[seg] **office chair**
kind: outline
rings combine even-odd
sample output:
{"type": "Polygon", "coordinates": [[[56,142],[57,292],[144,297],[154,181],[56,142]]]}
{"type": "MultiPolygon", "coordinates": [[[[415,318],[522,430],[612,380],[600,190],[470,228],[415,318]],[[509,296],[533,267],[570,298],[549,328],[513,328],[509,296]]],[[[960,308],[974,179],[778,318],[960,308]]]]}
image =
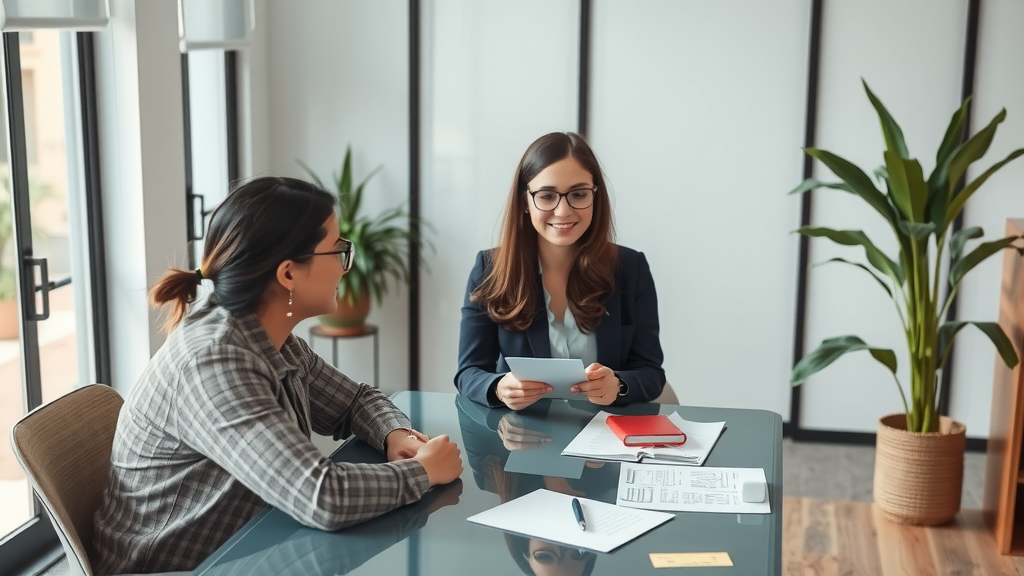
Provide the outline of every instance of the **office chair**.
{"type": "Polygon", "coordinates": [[[67,556],[71,575],[93,576],[89,555],[93,534],[93,516],[101,504],[108,478],[112,443],[123,398],[109,386],[94,384],[80,388],[34,410],[19,420],[11,430],[11,442],[16,456],[31,484],[50,517],[67,556]]]}
{"type": "Polygon", "coordinates": [[[666,405],[678,405],[678,399],[673,389],[666,380],[662,393],[655,399],[651,402],[666,405]]]}

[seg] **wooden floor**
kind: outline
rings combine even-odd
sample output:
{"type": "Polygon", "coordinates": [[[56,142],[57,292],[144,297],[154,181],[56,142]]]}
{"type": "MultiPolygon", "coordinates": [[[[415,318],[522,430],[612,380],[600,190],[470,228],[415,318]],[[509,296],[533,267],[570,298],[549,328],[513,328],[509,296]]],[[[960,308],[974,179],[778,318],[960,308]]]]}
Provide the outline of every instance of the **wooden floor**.
{"type": "Polygon", "coordinates": [[[793,497],[785,497],[783,503],[783,527],[782,562],[783,574],[790,576],[884,576],[901,575],[928,576],[933,575],[1024,576],[1024,557],[1003,556],[998,553],[992,534],[985,524],[979,510],[962,510],[951,524],[938,527],[914,527],[895,524],[882,518],[873,503],[793,497]]]}

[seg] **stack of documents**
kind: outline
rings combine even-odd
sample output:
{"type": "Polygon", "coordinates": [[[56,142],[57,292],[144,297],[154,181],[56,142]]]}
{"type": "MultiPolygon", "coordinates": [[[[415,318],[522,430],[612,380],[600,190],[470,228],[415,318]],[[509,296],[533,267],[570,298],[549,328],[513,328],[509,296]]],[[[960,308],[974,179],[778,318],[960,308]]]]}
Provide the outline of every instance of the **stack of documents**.
{"type": "Polygon", "coordinates": [[[741,487],[746,481],[767,485],[763,468],[714,468],[710,467],[697,469],[673,468],[640,464],[623,464],[620,469],[617,504],[623,506],[660,510],[749,514],[769,514],[771,510],[768,495],[762,492],[763,500],[755,502],[744,501],[741,492],[741,487]]]}
{"type": "Polygon", "coordinates": [[[579,498],[585,518],[585,530],[581,530],[573,511],[571,496],[543,489],[535,491],[468,518],[472,522],[533,538],[554,542],[577,548],[607,553],[673,518],[673,514],[626,508],[594,500],[579,498]]]}
{"type": "Polygon", "coordinates": [[[686,421],[675,412],[667,416],[676,426],[686,434],[686,443],[678,446],[628,447],[611,431],[606,422],[609,413],[600,411],[562,452],[562,456],[573,456],[594,459],[640,462],[694,466],[702,466],[725,428],[726,422],[703,423],[686,421]]]}

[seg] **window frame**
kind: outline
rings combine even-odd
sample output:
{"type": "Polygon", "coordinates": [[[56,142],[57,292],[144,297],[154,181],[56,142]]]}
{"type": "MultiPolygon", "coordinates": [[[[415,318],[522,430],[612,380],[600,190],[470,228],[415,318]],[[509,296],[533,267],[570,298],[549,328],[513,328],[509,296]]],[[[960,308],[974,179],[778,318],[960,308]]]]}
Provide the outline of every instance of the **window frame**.
{"type": "MultiPolygon", "coordinates": [[[[80,145],[83,176],[82,189],[85,213],[91,318],[92,364],[90,371],[100,383],[110,384],[111,372],[105,253],[99,157],[94,38],[93,32],[75,32],[75,62],[61,64],[77,66],[78,78],[79,116],[66,121],[80,122],[80,145]]],[[[4,87],[7,92],[8,142],[12,196],[18,200],[14,209],[15,255],[20,260],[31,257],[32,248],[24,106],[21,81],[20,32],[4,32],[2,40],[4,47],[3,65],[4,87]]],[[[8,534],[0,536],[0,574],[37,573],[56,563],[64,554],[52,523],[38,499],[33,497],[34,516],[19,528],[8,534]]],[[[42,391],[37,320],[29,320],[35,313],[34,298],[21,297],[22,390],[25,396],[24,414],[42,405],[42,391]]],[[[35,294],[33,277],[24,273],[28,265],[18,262],[19,291],[22,296],[35,294]]]]}

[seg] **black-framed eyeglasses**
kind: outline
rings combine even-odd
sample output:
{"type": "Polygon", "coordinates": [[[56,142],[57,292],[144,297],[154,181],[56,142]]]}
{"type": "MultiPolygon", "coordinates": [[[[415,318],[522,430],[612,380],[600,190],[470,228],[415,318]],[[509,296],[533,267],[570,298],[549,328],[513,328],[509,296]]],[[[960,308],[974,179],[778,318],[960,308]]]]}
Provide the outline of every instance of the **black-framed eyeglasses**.
{"type": "Polygon", "coordinates": [[[355,249],[354,244],[350,241],[342,239],[343,247],[336,250],[323,252],[315,252],[305,255],[307,256],[324,255],[336,255],[341,262],[344,270],[347,271],[351,268],[355,253],[355,249]]]}
{"type": "Polygon", "coordinates": [[[596,192],[596,188],[580,188],[571,190],[565,193],[561,193],[551,190],[527,191],[531,196],[535,207],[541,211],[554,211],[564,197],[570,207],[577,210],[586,209],[593,205],[596,192]]]}

